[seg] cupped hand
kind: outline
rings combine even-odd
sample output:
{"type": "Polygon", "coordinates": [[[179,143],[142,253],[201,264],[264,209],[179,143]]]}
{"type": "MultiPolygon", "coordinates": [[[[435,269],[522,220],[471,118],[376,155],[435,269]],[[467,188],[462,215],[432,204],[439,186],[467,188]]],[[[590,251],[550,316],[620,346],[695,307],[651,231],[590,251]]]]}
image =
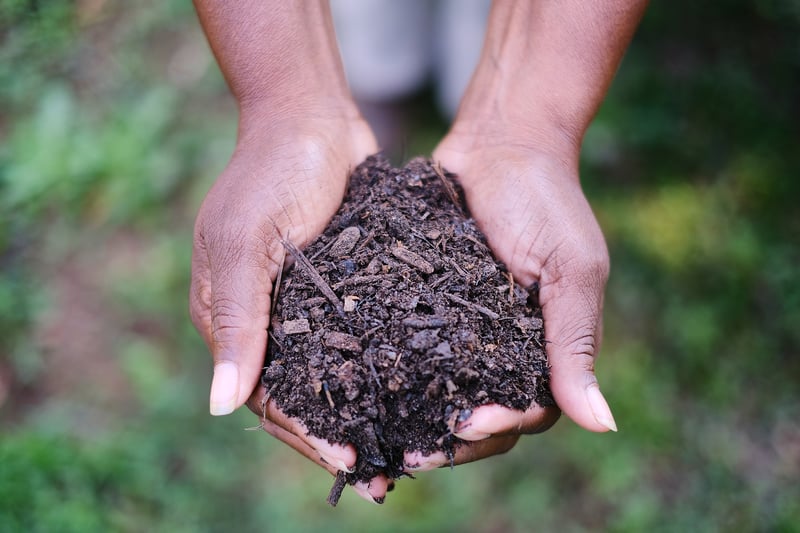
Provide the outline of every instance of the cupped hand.
{"type": "MultiPolygon", "coordinates": [[[[609,270],[609,259],[604,237],[579,184],[577,149],[562,151],[546,148],[538,149],[511,139],[463,134],[456,127],[435,150],[434,159],[459,176],[470,212],[487,238],[497,258],[506,264],[518,283],[529,286],[538,281],[545,328],[546,348],[551,369],[551,386],[557,404],[564,413],[582,427],[595,432],[616,431],[616,424],[598,385],[594,372],[594,361],[600,346],[603,296],[609,270]]],[[[465,440],[481,441],[491,435],[504,435],[530,432],[531,415],[496,406],[477,408],[468,421],[469,426],[455,434],[465,440]]]]}
{"type": "MultiPolygon", "coordinates": [[[[283,264],[285,252],[281,239],[288,239],[301,249],[321,233],[342,202],[350,171],[377,148],[371,132],[361,119],[336,120],[311,114],[308,120],[275,120],[274,115],[265,114],[265,121],[250,116],[247,122],[258,126],[240,130],[236,149],[229,163],[206,196],[196,220],[193,245],[190,311],[193,322],[211,351],[214,361],[214,372],[210,396],[210,410],[213,415],[226,415],[246,402],[262,419],[264,429],[332,472],[351,469],[356,461],[355,450],[350,446],[333,445],[309,436],[301,423],[283,416],[270,402],[264,402],[265,391],[258,385],[264,362],[274,281],[283,264]]],[[[368,487],[356,487],[362,496],[383,497],[389,480],[377,479],[368,487]]]]}
{"type": "Polygon", "coordinates": [[[557,408],[534,405],[525,411],[516,411],[493,404],[476,408],[470,417],[450,429],[455,436],[467,442],[457,443],[452,457],[440,451],[430,454],[408,451],[404,454],[405,470],[410,473],[424,471],[446,466],[464,464],[507,452],[515,446],[521,435],[540,433],[549,429],[559,418],[560,412],[557,408]]]}

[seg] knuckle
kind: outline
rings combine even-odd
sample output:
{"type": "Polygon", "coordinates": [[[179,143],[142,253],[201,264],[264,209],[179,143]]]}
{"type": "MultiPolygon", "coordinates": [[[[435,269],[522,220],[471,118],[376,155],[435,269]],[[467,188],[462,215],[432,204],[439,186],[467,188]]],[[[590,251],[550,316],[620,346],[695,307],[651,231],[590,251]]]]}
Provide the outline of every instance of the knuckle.
{"type": "Polygon", "coordinates": [[[189,298],[189,316],[193,325],[206,343],[210,342],[209,334],[211,323],[210,307],[206,299],[203,298],[203,293],[209,292],[202,288],[199,288],[196,283],[192,283],[189,298]]]}
{"type": "Polygon", "coordinates": [[[276,257],[280,243],[275,230],[261,227],[248,228],[235,225],[227,225],[210,232],[207,243],[211,271],[216,278],[225,281],[236,272],[242,269],[262,270],[277,264],[276,257]]]}
{"type": "Polygon", "coordinates": [[[604,244],[603,246],[593,247],[590,252],[585,257],[583,263],[583,273],[588,279],[588,281],[599,282],[604,285],[608,279],[610,271],[610,260],[607,248],[604,244]]]}
{"type": "Polygon", "coordinates": [[[575,237],[558,241],[551,245],[551,250],[542,263],[542,271],[550,281],[563,285],[577,285],[584,287],[596,289],[604,287],[608,279],[610,271],[610,262],[608,250],[604,240],[601,235],[599,240],[575,237]]]}
{"type": "Polygon", "coordinates": [[[202,334],[204,332],[210,320],[209,314],[207,309],[203,309],[192,299],[190,299],[189,312],[190,319],[195,328],[202,334]]]}
{"type": "Polygon", "coordinates": [[[249,332],[248,326],[255,317],[251,316],[244,307],[233,300],[228,298],[219,298],[214,301],[210,311],[211,325],[211,334],[214,344],[219,348],[223,348],[229,345],[239,343],[249,332]]]}
{"type": "Polygon", "coordinates": [[[604,241],[598,242],[574,242],[564,246],[563,256],[568,259],[561,265],[564,270],[564,276],[574,283],[576,277],[579,284],[590,287],[604,286],[608,278],[610,270],[610,261],[608,251],[604,241]]]}
{"type": "Polygon", "coordinates": [[[586,316],[574,319],[567,323],[557,333],[553,342],[564,352],[569,353],[570,364],[592,372],[594,368],[594,359],[597,352],[597,327],[598,317],[593,313],[586,316]]]}

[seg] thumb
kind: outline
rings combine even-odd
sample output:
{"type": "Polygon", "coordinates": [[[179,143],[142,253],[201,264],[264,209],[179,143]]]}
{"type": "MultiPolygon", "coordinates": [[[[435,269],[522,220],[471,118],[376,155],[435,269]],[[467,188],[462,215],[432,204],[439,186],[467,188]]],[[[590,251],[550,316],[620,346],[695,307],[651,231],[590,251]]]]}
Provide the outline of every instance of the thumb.
{"type": "Polygon", "coordinates": [[[548,357],[551,367],[551,388],[557,404],[566,415],[585,429],[596,432],[617,431],[617,427],[609,407],[600,390],[594,371],[594,362],[599,346],[601,329],[603,294],[608,274],[608,259],[605,255],[593,265],[575,268],[550,280],[543,277],[540,298],[544,318],[548,357]]]}
{"type": "Polygon", "coordinates": [[[211,260],[211,292],[209,345],[214,361],[214,372],[210,394],[210,411],[212,415],[227,415],[245,403],[258,383],[264,363],[270,312],[270,298],[272,287],[272,277],[265,262],[272,265],[266,252],[257,253],[254,249],[219,255],[221,260],[216,265],[211,260]]]}

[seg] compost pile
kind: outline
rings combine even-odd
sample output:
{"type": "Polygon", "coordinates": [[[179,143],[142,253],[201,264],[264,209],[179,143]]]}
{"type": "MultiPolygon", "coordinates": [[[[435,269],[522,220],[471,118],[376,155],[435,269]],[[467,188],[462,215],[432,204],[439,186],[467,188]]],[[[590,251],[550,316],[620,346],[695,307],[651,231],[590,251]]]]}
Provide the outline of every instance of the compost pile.
{"type": "Polygon", "coordinates": [[[337,443],[353,443],[359,455],[354,473],[340,473],[328,499],[335,506],[344,484],[369,480],[381,472],[392,478],[404,477],[403,451],[444,451],[450,458],[460,441],[451,432],[477,406],[494,403],[521,410],[534,404],[552,405],[537,288],[525,290],[493,257],[486,241],[467,214],[455,178],[423,158],[414,159],[403,169],[393,168],[385,157],[372,155],[353,172],[345,201],[323,234],[302,252],[288,242],[283,243],[295,265],[282,275],[273,311],[263,383],[269,396],[283,412],[302,421],[312,435],[337,443]]]}

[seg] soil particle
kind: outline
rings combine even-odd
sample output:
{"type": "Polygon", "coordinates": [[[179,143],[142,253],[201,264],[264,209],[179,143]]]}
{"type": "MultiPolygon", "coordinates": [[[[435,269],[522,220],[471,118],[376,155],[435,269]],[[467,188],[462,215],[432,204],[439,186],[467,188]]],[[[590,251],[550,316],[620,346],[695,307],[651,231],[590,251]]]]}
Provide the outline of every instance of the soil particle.
{"type": "Polygon", "coordinates": [[[392,479],[404,476],[403,453],[444,451],[450,458],[461,441],[452,435],[455,425],[467,419],[476,406],[495,403],[522,410],[534,404],[552,405],[537,288],[525,291],[493,258],[485,240],[462,206],[462,194],[453,176],[423,159],[412,160],[404,169],[394,169],[382,155],[371,156],[354,171],[345,201],[323,234],[302,253],[288,241],[283,244],[296,264],[283,274],[273,314],[266,365],[262,381],[279,408],[303,422],[311,434],[335,443],[352,443],[359,452],[355,472],[338,475],[328,501],[335,506],[344,484],[366,481],[381,473],[392,479]]]}

